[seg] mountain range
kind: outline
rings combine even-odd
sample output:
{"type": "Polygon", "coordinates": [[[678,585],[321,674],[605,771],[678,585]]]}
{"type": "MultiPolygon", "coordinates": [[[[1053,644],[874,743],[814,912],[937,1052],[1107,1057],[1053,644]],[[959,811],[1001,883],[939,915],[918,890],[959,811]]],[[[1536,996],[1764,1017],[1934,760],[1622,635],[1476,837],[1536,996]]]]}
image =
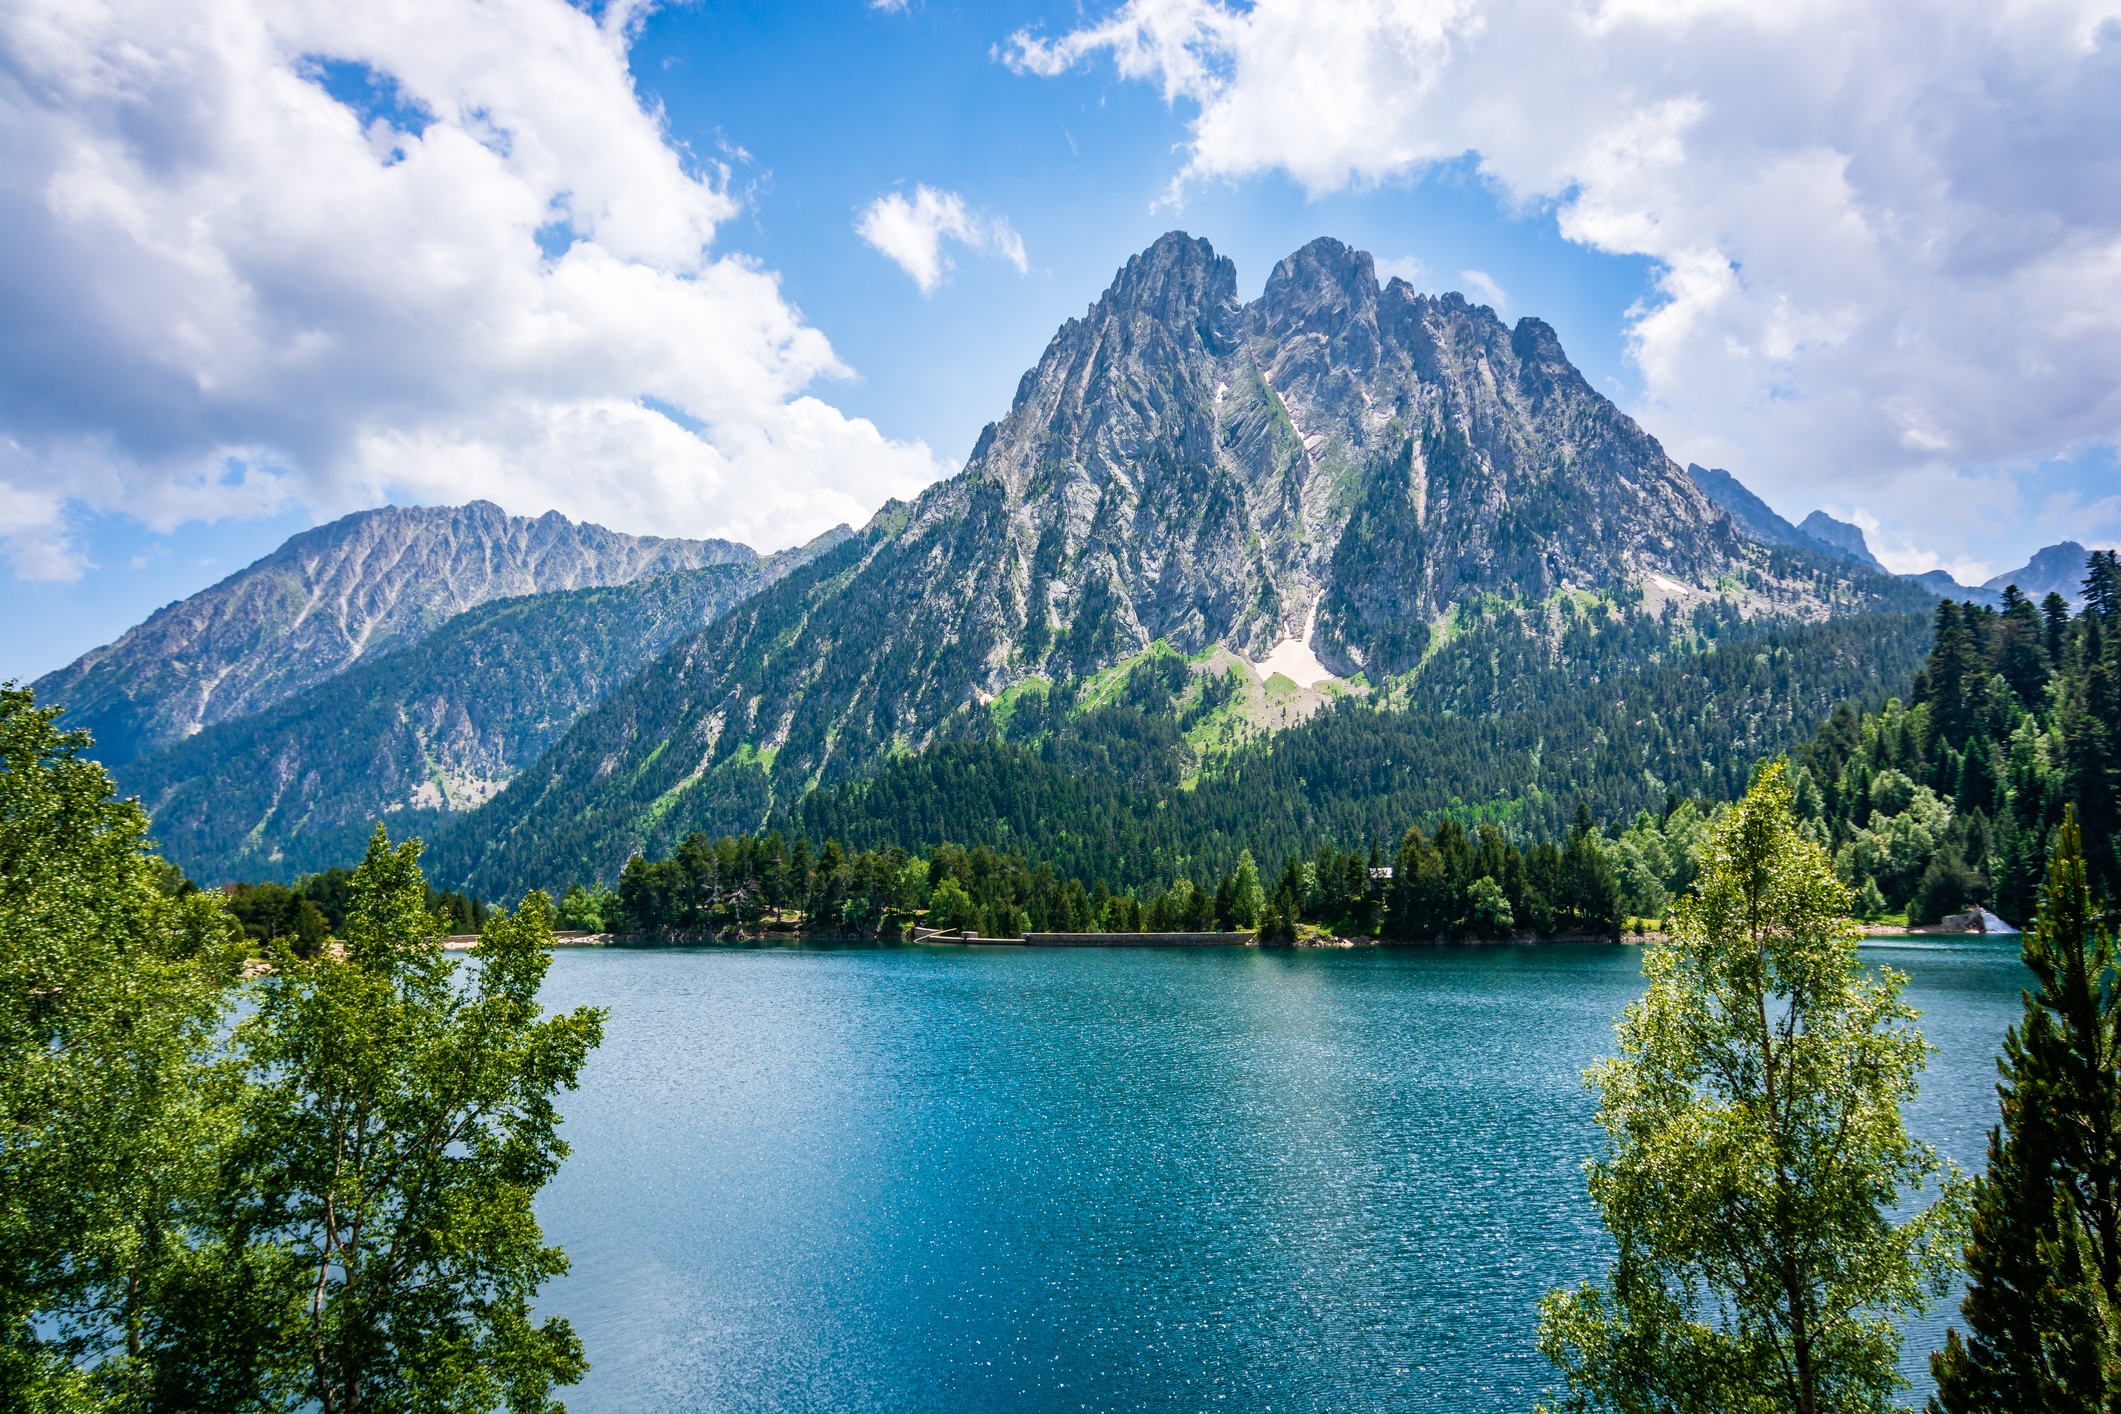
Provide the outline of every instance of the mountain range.
{"type": "Polygon", "coordinates": [[[1837,700],[1914,670],[1931,596],[1879,568],[1858,529],[1819,513],[1792,527],[1726,472],[1680,466],[1571,365],[1549,325],[1377,278],[1370,256],[1326,238],[1281,261],[1256,301],[1239,299],[1235,267],[1204,242],[1173,232],[1133,259],[1083,317],[1065,322],[957,475],[847,531],[771,557],[730,542],[640,539],[550,516],[524,521],[490,506],[370,511],[321,528],[35,685],[95,733],[124,790],[140,794],[170,855],[200,878],[281,878],[348,858],[376,819],[429,836],[436,876],[492,895],[614,876],[632,852],[666,850],[686,832],[786,827],[942,832],[963,842],[1014,818],[1019,839],[1062,817],[1061,793],[1114,789],[1112,828],[1172,869],[1258,803],[1238,787],[1313,760],[1274,803],[1276,837],[1371,828],[1379,803],[1485,809],[1505,791],[1548,824],[1586,797],[1607,811],[1742,780],[1744,759],[1797,742],[1837,700]],[[885,784],[928,770],[1017,792],[954,821],[889,813],[885,784]]]}
{"type": "Polygon", "coordinates": [[[281,879],[327,867],[357,854],[377,817],[386,819],[397,834],[432,833],[440,816],[482,805],[555,742],[578,715],[629,679],[674,640],[697,630],[735,603],[849,536],[844,526],[799,549],[595,587],[489,601],[454,617],[407,649],[366,657],[340,674],[250,715],[217,722],[171,748],[116,766],[120,788],[143,799],[165,848],[184,860],[214,862],[214,874],[281,879]]]}
{"type": "MultiPolygon", "coordinates": [[[[1728,471],[1688,464],[1687,474],[1712,502],[1727,513],[1745,536],[1761,544],[1797,547],[1843,557],[1880,574],[1890,573],[1871,551],[1861,528],[1814,509],[1800,525],[1791,525],[1728,471]]],[[[2038,551],[2026,566],[1994,576],[1979,586],[1962,585],[1949,572],[1941,569],[1902,576],[1943,597],[1990,607],[2002,607],[2005,589],[2014,585],[2034,602],[2057,592],[2074,608],[2082,607],[2087,549],[2076,541],[2063,541],[2038,551]]]]}
{"type": "Polygon", "coordinates": [[[70,726],[93,731],[103,760],[112,765],[174,743],[208,725],[261,710],[339,673],[360,659],[409,646],[467,609],[497,598],[626,582],[656,573],[757,560],[757,552],[736,543],[631,536],[550,513],[535,519],[513,517],[487,501],[459,507],[390,507],[354,514],[289,538],[277,551],[200,593],[162,608],[114,642],[33,683],[38,700],[66,703],[70,726]]]}
{"type": "Polygon", "coordinates": [[[1727,470],[1706,468],[1691,462],[1686,469],[1688,475],[1713,503],[1728,513],[1743,534],[1761,544],[1799,547],[1851,560],[1880,575],[1890,572],[1872,555],[1861,528],[1815,509],[1800,526],[1790,524],[1727,470]]]}

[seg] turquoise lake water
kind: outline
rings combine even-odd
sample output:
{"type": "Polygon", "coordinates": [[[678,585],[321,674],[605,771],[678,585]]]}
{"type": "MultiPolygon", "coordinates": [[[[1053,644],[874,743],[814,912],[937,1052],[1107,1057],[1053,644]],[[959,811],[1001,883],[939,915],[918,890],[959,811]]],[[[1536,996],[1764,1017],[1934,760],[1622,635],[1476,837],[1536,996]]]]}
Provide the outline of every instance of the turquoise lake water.
{"type": "MultiPolygon", "coordinates": [[[[546,1232],[574,1261],[544,1304],[571,1317],[595,1368],[565,1399],[575,1411],[1349,1410],[1528,1411],[1551,1375],[1534,1347],[1535,1304],[1547,1289],[1601,1272],[1609,1250],[1584,1191],[1580,1165],[1598,1138],[1579,1071],[1611,1047],[1611,1019],[1640,990],[1639,953],[1630,947],[1544,947],[1291,953],[1248,950],[801,949],[560,951],[545,988],[549,1004],[609,1006],[605,1044],[563,1106],[574,1154],[538,1203],[546,1232]]],[[[1995,1110],[1993,1062],[2025,977],[2012,944],[1973,941],[1865,948],[1864,958],[1906,971],[1936,1055],[1910,1122],[1969,1169],[1978,1167],[1995,1110]]],[[[1911,1332],[1907,1369],[1920,1370],[1945,1316],[1911,1332]]]]}

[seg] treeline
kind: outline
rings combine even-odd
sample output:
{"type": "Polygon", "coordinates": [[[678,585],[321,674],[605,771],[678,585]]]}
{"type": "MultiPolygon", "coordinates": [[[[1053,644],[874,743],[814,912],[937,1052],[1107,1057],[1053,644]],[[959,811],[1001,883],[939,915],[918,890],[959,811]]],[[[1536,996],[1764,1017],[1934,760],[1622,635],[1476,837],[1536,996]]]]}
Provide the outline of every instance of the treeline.
{"type": "Polygon", "coordinates": [[[671,856],[654,862],[637,855],[626,864],[616,891],[576,885],[561,899],[561,919],[570,926],[673,937],[754,936],[776,932],[818,937],[900,937],[918,926],[1008,939],[1030,932],[1139,932],[1248,930],[1256,926],[1264,901],[1256,868],[1248,854],[1216,884],[1196,884],[1182,876],[1156,891],[1114,893],[1102,880],[1087,888],[1078,878],[1058,876],[1049,863],[1030,864],[1022,855],[942,844],[919,856],[894,846],[851,852],[829,838],[816,850],[801,836],[788,845],[777,831],[758,836],[687,837],[671,856]]]}
{"type": "Polygon", "coordinates": [[[117,798],[85,732],[60,732],[24,689],[0,687],[0,1409],[65,1414],[224,1410],[543,1410],[588,1368],[582,1345],[563,1317],[540,1312],[539,1289],[567,1266],[535,1222],[533,1198],[566,1155],[554,1096],[573,1086],[602,1029],[595,1008],[547,1015],[538,997],[550,957],[550,907],[540,893],[489,915],[469,969],[444,954],[440,937],[454,921],[433,909],[416,842],[391,847],[379,827],[360,866],[319,883],[311,896],[199,890],[152,852],[138,803],[117,798]],[[254,976],[255,927],[299,940],[330,899],[339,911],[329,947],[274,947],[270,967],[254,976]]]}
{"type": "Polygon", "coordinates": [[[813,853],[808,840],[779,835],[690,836],[665,860],[630,859],[615,891],[576,884],[562,898],[559,915],[566,926],[677,939],[765,936],[776,932],[816,937],[901,937],[920,927],[1010,939],[1031,931],[1128,933],[1258,931],[1263,942],[1293,942],[1305,922],[1335,934],[1407,941],[1528,934],[1612,936],[1621,922],[1621,889],[1587,809],[1567,839],[1521,849],[1490,823],[1471,833],[1447,819],[1432,837],[1417,827],[1404,831],[1392,856],[1322,844],[1310,860],[1289,855],[1269,893],[1249,850],[1213,884],[1180,877],[1157,889],[1114,891],[1102,878],[1089,885],[1018,854],[940,844],[921,857],[894,846],[850,853],[835,839],[813,853]]]}
{"type": "MultiPolygon", "coordinates": [[[[284,948],[303,958],[313,957],[330,937],[343,934],[351,905],[354,871],[338,866],[297,878],[291,887],[271,882],[235,882],[219,890],[227,910],[261,952],[276,952],[284,948]]],[[[477,896],[427,885],[425,889],[426,912],[443,919],[450,932],[463,936],[479,932],[492,910],[477,896]]],[[[181,881],[173,866],[165,866],[169,875],[181,881]]],[[[193,887],[187,880],[180,887],[193,887]]]]}
{"type": "Polygon", "coordinates": [[[2058,593],[2036,606],[2011,587],[2000,610],[1945,601],[1934,610],[1934,645],[1905,704],[1893,700],[1874,713],[1839,707],[1812,742],[1794,756],[1797,810],[1811,836],[1832,849],[1837,871],[1870,915],[1906,910],[1911,922],[1933,921],[1977,903],[2023,925],[2036,909],[2041,873],[2066,807],[2073,804],[2082,825],[2087,869],[2095,897],[2121,899],[2121,859],[2116,801],[2121,779],[2121,571],[2113,551],[2088,557],[2085,608],[2075,616],[2058,593]]]}

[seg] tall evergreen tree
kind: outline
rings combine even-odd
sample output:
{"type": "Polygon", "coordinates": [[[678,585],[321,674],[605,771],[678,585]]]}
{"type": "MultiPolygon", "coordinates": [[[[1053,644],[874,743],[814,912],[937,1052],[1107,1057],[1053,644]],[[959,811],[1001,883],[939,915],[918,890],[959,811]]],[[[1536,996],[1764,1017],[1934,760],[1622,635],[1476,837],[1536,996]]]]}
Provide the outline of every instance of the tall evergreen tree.
{"type": "Polygon", "coordinates": [[[2087,574],[2084,584],[2087,605],[2103,619],[2110,621],[2121,612],[2121,552],[2105,550],[2091,552],[2087,566],[2087,574]]]}
{"type": "Polygon", "coordinates": [[[1968,688],[1984,673],[1985,665],[1968,623],[1973,612],[1948,599],[1940,602],[1935,613],[1934,644],[1916,695],[1929,703],[1933,741],[1954,746],[1964,742],[1973,725],[1973,695],[1968,688]]]}
{"type": "Polygon", "coordinates": [[[2044,622],[2045,642],[2051,667],[2060,667],[2070,618],[2068,601],[2058,592],[2051,590],[2042,602],[2042,614],[2044,622]]]}
{"type": "Polygon", "coordinates": [[[1966,1251],[1969,1287],[1960,1309],[1969,1333],[1949,1332],[1945,1349],[1931,1358],[1938,1385],[1932,1414],[2111,1414],[2121,1403],[2121,1130],[2121,984],[2112,936],[2095,925],[2080,828],[2072,810],[2060,830],[2037,925],[2024,942],[2024,957],[2038,984],[2024,999],[2025,1015],[2005,1040],[2001,1123],[1990,1135],[1987,1172],[1976,1183],[1971,1239],[1966,1251]]]}

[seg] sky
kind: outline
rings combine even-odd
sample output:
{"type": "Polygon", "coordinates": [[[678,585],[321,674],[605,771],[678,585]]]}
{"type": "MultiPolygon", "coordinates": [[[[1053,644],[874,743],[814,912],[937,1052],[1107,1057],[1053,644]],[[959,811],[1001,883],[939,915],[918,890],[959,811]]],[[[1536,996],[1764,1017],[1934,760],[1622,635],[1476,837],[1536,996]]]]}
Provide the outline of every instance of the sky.
{"type": "Polygon", "coordinates": [[[1172,228],[1210,239],[1255,296],[1276,261],[1321,234],[1373,252],[1381,273],[1548,321],[1591,382],[1644,424],[1675,459],[1728,468],[1792,521],[1818,507],[1862,525],[1888,566],[1981,581],[2061,538],[2112,546],[2121,529],[2121,3],[1846,0],[1134,0],[1125,4],[567,4],[560,0],[0,0],[0,621],[0,677],[35,677],[265,554],[297,530],[372,505],[493,502],[649,534],[731,536],[768,551],[869,513],[955,470],[1062,321],[1091,305],[1126,259],[1172,228]]]}

